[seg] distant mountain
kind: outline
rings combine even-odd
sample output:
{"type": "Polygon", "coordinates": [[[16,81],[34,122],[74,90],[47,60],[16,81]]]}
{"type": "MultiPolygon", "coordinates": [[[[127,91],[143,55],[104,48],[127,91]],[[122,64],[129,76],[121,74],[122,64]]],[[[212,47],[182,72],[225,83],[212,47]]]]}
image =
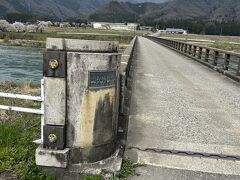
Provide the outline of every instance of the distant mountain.
{"type": "Polygon", "coordinates": [[[137,3],[143,3],[147,2],[156,3],[161,3],[169,1],[170,0],[121,0],[124,2],[137,3]]]}
{"type": "Polygon", "coordinates": [[[112,21],[117,19],[118,21],[122,19],[129,20],[135,19],[149,21],[161,21],[176,20],[195,20],[218,21],[222,22],[225,21],[236,21],[240,22],[240,0],[170,0],[164,3],[142,3],[134,4],[127,2],[111,2],[104,6],[99,8],[93,13],[90,16],[91,19],[96,20],[108,20],[112,21]]]}
{"type": "MultiPolygon", "coordinates": [[[[0,16],[4,16],[8,13],[28,13],[56,18],[63,19],[71,18],[72,17],[87,16],[91,13],[98,9],[99,7],[103,6],[108,3],[113,1],[115,0],[0,0],[0,16]]],[[[152,2],[159,3],[165,2],[168,0],[118,0],[121,1],[128,1],[134,3],[144,2],[144,1],[148,2],[152,2]]]]}
{"type": "Polygon", "coordinates": [[[106,3],[110,2],[110,0],[0,0],[0,16],[4,16],[8,13],[29,13],[39,15],[56,18],[61,19],[66,19],[72,17],[86,16],[90,13],[94,11],[100,6],[104,5],[106,3]]]}
{"type": "Polygon", "coordinates": [[[195,19],[219,21],[240,21],[240,0],[117,0],[46,0],[0,0],[0,16],[4,16],[9,13],[25,13],[44,16],[64,20],[70,18],[88,17],[93,20],[106,21],[123,21],[121,22],[129,21],[133,21],[137,20],[141,22],[143,21],[178,20],[195,20],[195,19]]]}
{"type": "Polygon", "coordinates": [[[162,19],[166,20],[173,19],[200,19],[204,20],[225,21],[239,21],[240,19],[240,1],[238,0],[173,0],[162,4],[155,8],[150,11],[146,12],[143,16],[147,18],[162,19]]]}
{"type": "Polygon", "coordinates": [[[95,21],[103,21],[103,22],[107,21],[118,22],[137,21],[139,17],[139,13],[140,15],[142,12],[142,6],[139,7],[141,8],[138,8],[139,4],[134,4],[126,2],[111,2],[103,6],[98,9],[93,13],[89,16],[89,19],[95,21]]]}

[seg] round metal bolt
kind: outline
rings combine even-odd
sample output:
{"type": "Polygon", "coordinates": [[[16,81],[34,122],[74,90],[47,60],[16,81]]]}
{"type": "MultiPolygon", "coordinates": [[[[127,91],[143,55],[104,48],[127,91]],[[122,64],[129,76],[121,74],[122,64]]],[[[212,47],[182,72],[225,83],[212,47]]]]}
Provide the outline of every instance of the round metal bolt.
{"type": "Polygon", "coordinates": [[[59,64],[59,61],[57,59],[53,59],[51,60],[50,60],[49,64],[50,68],[54,70],[58,68],[59,64]]]}
{"type": "Polygon", "coordinates": [[[53,143],[57,141],[57,136],[54,134],[49,134],[48,138],[49,142],[53,143]]]}

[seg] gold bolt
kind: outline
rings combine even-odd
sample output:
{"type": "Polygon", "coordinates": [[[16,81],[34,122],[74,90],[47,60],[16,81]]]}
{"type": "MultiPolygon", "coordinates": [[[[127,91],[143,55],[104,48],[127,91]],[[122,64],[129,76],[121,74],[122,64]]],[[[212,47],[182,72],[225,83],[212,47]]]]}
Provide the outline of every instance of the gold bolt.
{"type": "Polygon", "coordinates": [[[55,59],[51,59],[53,60],[50,60],[49,64],[50,68],[54,70],[58,68],[59,64],[59,61],[55,59]]]}
{"type": "Polygon", "coordinates": [[[49,134],[48,138],[49,142],[54,143],[57,141],[57,136],[54,134],[49,134]]]}

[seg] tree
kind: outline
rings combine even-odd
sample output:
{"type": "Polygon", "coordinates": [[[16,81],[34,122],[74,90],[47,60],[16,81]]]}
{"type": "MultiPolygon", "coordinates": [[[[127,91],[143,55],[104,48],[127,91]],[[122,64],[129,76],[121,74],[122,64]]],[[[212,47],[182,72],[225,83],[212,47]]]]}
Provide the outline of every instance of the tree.
{"type": "Polygon", "coordinates": [[[26,31],[26,27],[23,23],[19,22],[15,22],[14,24],[13,22],[13,26],[16,28],[16,32],[25,32],[26,31]]]}
{"type": "Polygon", "coordinates": [[[37,32],[38,27],[35,25],[31,25],[33,24],[29,25],[28,25],[26,29],[27,29],[27,32],[37,32]]]}
{"type": "Polygon", "coordinates": [[[5,20],[0,20],[0,30],[3,31],[7,31],[7,28],[10,24],[5,20]]]}
{"type": "Polygon", "coordinates": [[[7,28],[6,29],[7,32],[16,32],[16,29],[14,25],[13,24],[9,24],[7,28]]]}
{"type": "Polygon", "coordinates": [[[4,20],[0,20],[0,30],[2,31],[13,32],[17,30],[15,28],[12,24],[8,23],[8,21],[4,20]]]}
{"type": "Polygon", "coordinates": [[[43,32],[46,28],[53,25],[54,24],[50,21],[38,21],[37,24],[37,28],[39,32],[43,32]]]}

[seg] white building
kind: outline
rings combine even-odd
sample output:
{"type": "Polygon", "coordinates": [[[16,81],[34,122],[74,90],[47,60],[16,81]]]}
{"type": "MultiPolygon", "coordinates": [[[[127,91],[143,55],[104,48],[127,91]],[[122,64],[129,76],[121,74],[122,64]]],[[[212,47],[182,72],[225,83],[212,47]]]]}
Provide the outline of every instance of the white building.
{"type": "Polygon", "coordinates": [[[67,27],[71,27],[70,23],[66,22],[61,22],[63,23],[60,23],[59,27],[62,28],[67,27]]]}
{"type": "Polygon", "coordinates": [[[187,31],[183,29],[167,28],[166,29],[166,33],[173,34],[187,34],[187,31]]]}
{"type": "Polygon", "coordinates": [[[96,23],[92,23],[94,29],[102,29],[102,23],[98,22],[100,23],[97,22],[96,23]]]}
{"type": "Polygon", "coordinates": [[[94,29],[106,29],[117,30],[121,30],[132,31],[137,29],[138,25],[137,23],[116,23],[100,22],[93,22],[92,24],[94,29]]]}

